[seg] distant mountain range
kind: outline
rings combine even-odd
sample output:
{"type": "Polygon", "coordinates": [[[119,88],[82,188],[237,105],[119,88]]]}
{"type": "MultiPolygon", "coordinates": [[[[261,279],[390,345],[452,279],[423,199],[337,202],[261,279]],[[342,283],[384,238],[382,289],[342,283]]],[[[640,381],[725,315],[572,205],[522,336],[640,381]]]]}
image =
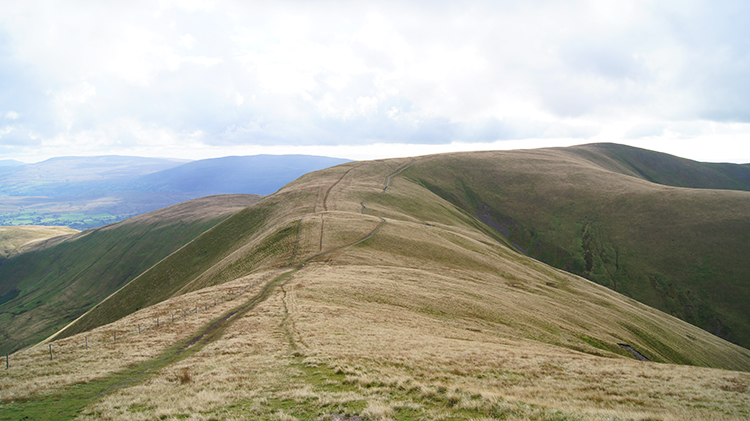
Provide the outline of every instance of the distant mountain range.
{"type": "Polygon", "coordinates": [[[0,160],[0,168],[5,167],[11,167],[27,165],[22,162],[14,160],[6,159],[4,160],[0,160]]]}
{"type": "Polygon", "coordinates": [[[268,195],[303,174],[342,163],[348,160],[327,157],[298,155],[258,155],[226,157],[189,162],[167,159],[113,156],[53,158],[36,164],[23,164],[16,161],[5,161],[7,165],[0,165],[0,225],[59,225],[79,229],[94,228],[195,198],[217,194],[249,194],[268,195]]]}

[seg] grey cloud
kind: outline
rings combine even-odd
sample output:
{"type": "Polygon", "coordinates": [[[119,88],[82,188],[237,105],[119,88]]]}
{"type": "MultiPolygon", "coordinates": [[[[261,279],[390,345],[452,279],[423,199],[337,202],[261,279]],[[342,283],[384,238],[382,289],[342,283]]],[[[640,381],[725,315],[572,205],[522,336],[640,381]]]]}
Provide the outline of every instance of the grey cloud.
{"type": "Polygon", "coordinates": [[[601,77],[611,79],[622,79],[639,80],[647,75],[644,60],[638,57],[638,49],[626,42],[616,39],[576,39],[564,46],[560,54],[562,60],[572,73],[579,74],[588,74],[595,77],[601,77]]]}
{"type": "Polygon", "coordinates": [[[627,139],[638,139],[646,137],[657,136],[661,136],[664,132],[665,128],[664,124],[660,123],[643,123],[632,126],[626,133],[624,137],[627,139]]]}
{"type": "Polygon", "coordinates": [[[729,121],[750,122],[750,82],[748,78],[750,71],[750,39],[747,35],[747,29],[750,24],[750,3],[743,1],[725,1],[721,2],[702,2],[692,3],[686,12],[680,3],[671,8],[664,7],[656,9],[659,15],[669,26],[671,35],[675,48],[683,52],[684,64],[668,88],[678,92],[691,99],[691,107],[685,110],[680,117],[687,118],[699,118],[716,121],[729,121]]]}

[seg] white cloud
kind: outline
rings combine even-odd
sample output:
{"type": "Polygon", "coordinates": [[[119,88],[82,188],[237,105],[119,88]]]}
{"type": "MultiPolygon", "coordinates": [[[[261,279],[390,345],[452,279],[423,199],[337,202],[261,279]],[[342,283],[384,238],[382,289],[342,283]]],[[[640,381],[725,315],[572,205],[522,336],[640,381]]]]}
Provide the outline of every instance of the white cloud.
{"type": "Polygon", "coordinates": [[[664,139],[680,151],[676,139],[707,139],[719,136],[739,142],[749,135],[750,51],[744,23],[750,16],[750,7],[743,2],[669,1],[461,2],[301,2],[169,1],[151,2],[16,2],[5,5],[0,22],[0,109],[5,110],[6,138],[20,155],[43,142],[64,152],[79,144],[95,149],[165,150],[187,140],[195,148],[325,144],[462,144],[494,145],[493,140],[554,139],[629,141],[664,139]]]}

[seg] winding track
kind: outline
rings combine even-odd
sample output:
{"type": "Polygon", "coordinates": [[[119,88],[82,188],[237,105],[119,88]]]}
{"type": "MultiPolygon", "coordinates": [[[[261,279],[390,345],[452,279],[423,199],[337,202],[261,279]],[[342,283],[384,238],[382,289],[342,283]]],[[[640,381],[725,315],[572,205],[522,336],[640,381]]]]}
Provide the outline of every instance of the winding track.
{"type": "Polygon", "coordinates": [[[373,199],[385,193],[388,188],[390,184],[391,178],[398,175],[402,172],[411,167],[415,162],[415,158],[412,158],[412,160],[406,167],[402,168],[389,176],[385,186],[381,192],[366,199],[361,202],[362,209],[361,214],[365,214],[366,211],[365,202],[373,199]]]}
{"type": "MultiPolygon", "coordinates": [[[[387,221],[379,216],[381,222],[366,236],[354,242],[316,254],[306,259],[295,267],[294,265],[299,245],[302,220],[309,214],[305,214],[300,218],[295,246],[290,262],[286,267],[267,274],[249,285],[244,292],[269,278],[273,277],[258,293],[250,297],[246,301],[207,323],[193,335],[164,350],[159,356],[126,368],[102,378],[80,385],[73,385],[52,396],[42,396],[37,399],[32,399],[5,407],[6,414],[13,416],[17,414],[23,415],[35,411],[47,411],[54,407],[57,415],[60,419],[73,418],[84,408],[102,396],[122,388],[131,386],[145,380],[153,373],[170,365],[185,359],[199,351],[208,344],[220,338],[229,326],[268,298],[276,287],[283,287],[289,280],[292,274],[301,269],[312,260],[361,243],[373,237],[387,221]],[[60,402],[74,402],[76,403],[63,409],[58,407],[60,402]]],[[[399,174],[413,165],[415,161],[412,157],[412,162],[389,176],[383,191],[362,201],[362,214],[366,212],[365,202],[385,193],[390,184],[391,178],[399,174]]],[[[330,192],[354,167],[350,169],[328,188],[323,199],[323,208],[327,209],[326,201],[330,192]]]]}

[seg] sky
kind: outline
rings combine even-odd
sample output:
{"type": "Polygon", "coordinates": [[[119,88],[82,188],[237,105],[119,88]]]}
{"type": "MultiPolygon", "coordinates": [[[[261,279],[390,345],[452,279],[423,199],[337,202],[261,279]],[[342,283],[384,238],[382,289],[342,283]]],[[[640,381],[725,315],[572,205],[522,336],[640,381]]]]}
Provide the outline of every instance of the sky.
{"type": "Polygon", "coordinates": [[[750,163],[750,1],[569,0],[485,1],[212,1],[208,0],[112,1],[0,1],[0,158],[32,163],[59,155],[127,155],[197,159],[237,155],[302,153],[356,159],[374,159],[468,150],[496,150],[613,142],[661,151],[700,161],[750,163]]]}

